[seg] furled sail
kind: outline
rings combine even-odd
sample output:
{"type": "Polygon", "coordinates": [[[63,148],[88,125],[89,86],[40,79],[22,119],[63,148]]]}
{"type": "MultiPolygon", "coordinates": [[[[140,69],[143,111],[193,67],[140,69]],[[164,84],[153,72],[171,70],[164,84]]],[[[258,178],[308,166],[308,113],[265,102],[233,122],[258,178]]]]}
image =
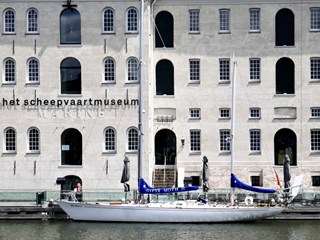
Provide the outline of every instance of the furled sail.
{"type": "Polygon", "coordinates": [[[142,194],[166,194],[171,193],[182,192],[198,190],[200,188],[197,186],[187,186],[183,187],[165,188],[153,188],[148,185],[144,180],[145,179],[140,178],[139,181],[139,193],[142,194]]]}
{"type": "Polygon", "coordinates": [[[250,191],[261,193],[274,193],[277,191],[273,189],[260,188],[251,186],[246,184],[242,182],[233,174],[231,174],[231,187],[233,188],[237,188],[244,189],[250,191]]]}

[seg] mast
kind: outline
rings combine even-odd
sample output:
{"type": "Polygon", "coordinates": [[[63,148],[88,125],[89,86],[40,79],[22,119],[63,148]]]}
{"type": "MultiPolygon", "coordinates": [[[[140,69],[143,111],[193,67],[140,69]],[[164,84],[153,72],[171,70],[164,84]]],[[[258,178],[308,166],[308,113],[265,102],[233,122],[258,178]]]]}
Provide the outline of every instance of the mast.
{"type": "Polygon", "coordinates": [[[143,46],[143,22],[144,4],[144,0],[140,0],[140,23],[139,34],[140,32],[139,39],[140,58],[139,61],[139,90],[138,95],[139,103],[138,132],[138,141],[139,139],[138,146],[138,182],[142,177],[142,162],[143,158],[142,157],[142,144],[143,140],[142,117],[142,105],[143,97],[142,99],[143,81],[143,53],[144,55],[143,46]]]}
{"type": "MultiPolygon", "coordinates": [[[[235,173],[234,172],[234,168],[235,148],[235,129],[236,107],[235,109],[236,103],[236,71],[237,63],[233,56],[233,65],[232,84],[232,104],[231,123],[231,137],[230,135],[231,143],[231,174],[235,173]]],[[[234,189],[235,188],[231,187],[230,197],[230,201],[231,205],[234,205],[234,189]]]]}

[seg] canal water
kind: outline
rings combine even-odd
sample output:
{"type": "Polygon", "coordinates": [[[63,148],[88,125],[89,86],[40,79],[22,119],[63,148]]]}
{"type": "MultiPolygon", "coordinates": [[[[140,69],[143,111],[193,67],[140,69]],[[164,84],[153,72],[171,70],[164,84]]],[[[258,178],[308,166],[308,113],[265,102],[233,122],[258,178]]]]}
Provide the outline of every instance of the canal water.
{"type": "Polygon", "coordinates": [[[0,220],[0,239],[7,240],[35,240],[39,239],[48,240],[111,240],[115,239],[136,240],[150,239],[155,240],[169,240],[173,239],[198,240],[214,239],[229,240],[309,240],[316,240],[320,239],[320,221],[316,220],[303,221],[295,220],[288,221],[278,220],[271,221],[267,220],[250,223],[220,224],[133,224],[105,223],[93,223],[66,221],[8,221],[0,220]]]}

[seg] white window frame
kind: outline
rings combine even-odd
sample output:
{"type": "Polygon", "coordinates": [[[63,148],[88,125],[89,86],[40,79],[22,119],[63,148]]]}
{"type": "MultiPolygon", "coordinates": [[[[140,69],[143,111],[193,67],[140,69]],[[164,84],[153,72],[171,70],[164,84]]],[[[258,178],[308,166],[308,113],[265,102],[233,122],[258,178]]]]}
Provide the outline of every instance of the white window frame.
{"type": "Polygon", "coordinates": [[[230,33],[230,9],[219,9],[219,33],[230,33]]]}
{"type": "Polygon", "coordinates": [[[111,34],[115,33],[115,10],[110,7],[108,7],[103,10],[102,19],[102,33],[106,33],[111,34]],[[108,10],[108,14],[107,12],[108,10]]]}
{"type": "Polygon", "coordinates": [[[310,110],[310,118],[315,119],[319,119],[320,117],[320,107],[311,107],[310,110]]]}
{"type": "Polygon", "coordinates": [[[27,81],[26,79],[27,84],[39,84],[40,80],[40,67],[39,60],[33,57],[29,59],[28,58],[27,65],[27,81]],[[33,65],[34,68],[33,69],[31,65],[30,67],[31,62],[32,61],[36,62],[36,65],[33,65]],[[32,77],[36,78],[36,80],[31,80],[32,77]]]}
{"type": "Polygon", "coordinates": [[[40,133],[39,129],[35,127],[32,127],[28,129],[27,136],[27,152],[30,153],[40,153],[40,133]],[[30,135],[33,130],[37,131],[37,136],[32,136],[30,135]],[[37,149],[29,149],[32,148],[32,145],[37,146],[37,149]],[[30,144],[33,143],[34,141],[34,144],[30,144]]]}
{"type": "Polygon", "coordinates": [[[116,64],[114,59],[110,57],[106,57],[103,62],[103,67],[104,71],[103,74],[103,83],[116,83],[116,64]],[[109,63],[107,67],[106,64],[107,61],[112,61],[113,66],[109,66],[111,65],[109,63]],[[113,80],[108,80],[108,78],[113,78],[113,80]]]}
{"type": "Polygon", "coordinates": [[[249,108],[249,118],[252,119],[261,119],[261,108],[255,107],[251,107],[253,108],[249,108]]]}
{"type": "Polygon", "coordinates": [[[261,31],[260,26],[260,19],[261,21],[260,14],[260,9],[258,8],[253,8],[249,9],[249,32],[252,33],[259,33],[261,31]]]}
{"type": "Polygon", "coordinates": [[[231,119],[231,109],[229,108],[220,108],[219,111],[219,118],[222,119],[231,119]]]}
{"type": "Polygon", "coordinates": [[[3,63],[3,84],[8,84],[8,85],[12,84],[16,84],[16,63],[14,59],[12,58],[6,58],[3,63]],[[12,66],[8,66],[8,61],[12,61],[13,65],[12,66]],[[8,81],[9,79],[13,79],[9,81],[8,81]],[[8,68],[10,67],[11,69],[8,68]]]}
{"type": "Polygon", "coordinates": [[[249,81],[252,82],[260,82],[261,80],[261,59],[259,58],[250,58],[249,61],[249,68],[250,66],[249,73],[249,81]]]}
{"type": "Polygon", "coordinates": [[[8,8],[7,10],[6,8],[3,14],[3,33],[6,34],[16,34],[16,14],[14,10],[12,8],[8,8]],[[14,15],[12,16],[7,16],[8,12],[10,12],[14,15]]]}
{"type": "Polygon", "coordinates": [[[200,81],[200,59],[189,59],[189,82],[192,83],[199,83],[200,81]]]}
{"type": "Polygon", "coordinates": [[[3,138],[4,136],[3,143],[3,152],[6,153],[16,153],[17,151],[17,134],[16,130],[12,127],[7,127],[4,131],[3,138]],[[8,131],[11,130],[14,132],[14,137],[10,138],[11,139],[7,138],[7,131],[8,131]],[[7,143],[9,140],[13,142],[12,147],[13,145],[14,149],[9,149],[8,151],[7,147],[7,143]]]}
{"type": "Polygon", "coordinates": [[[139,63],[138,59],[134,57],[129,57],[127,61],[127,83],[139,83],[139,78],[138,74],[139,67],[139,63]]]}
{"type": "Polygon", "coordinates": [[[139,25],[139,17],[138,10],[136,8],[132,8],[132,7],[128,9],[126,13],[126,32],[129,33],[138,33],[139,25]]]}
{"type": "Polygon", "coordinates": [[[309,11],[310,13],[310,31],[313,32],[319,32],[320,30],[320,7],[311,7],[309,11]]]}
{"type": "Polygon", "coordinates": [[[201,130],[197,129],[191,129],[190,132],[190,153],[197,154],[201,153],[201,130]]]}
{"type": "Polygon", "coordinates": [[[29,34],[39,34],[39,15],[38,10],[34,8],[30,8],[26,13],[26,33],[29,34]],[[29,15],[31,11],[35,11],[34,12],[33,16],[29,16],[29,15]],[[29,29],[32,28],[31,30],[29,29]],[[30,26],[31,25],[33,26],[30,26]]]}
{"type": "Polygon", "coordinates": [[[219,149],[220,153],[230,153],[231,151],[231,130],[229,129],[220,129],[219,132],[219,149]]]}
{"type": "Polygon", "coordinates": [[[320,57],[314,57],[310,58],[310,81],[314,82],[315,80],[315,82],[320,81],[320,57]]]}
{"type": "Polygon", "coordinates": [[[138,129],[134,127],[129,127],[127,131],[127,152],[136,153],[138,150],[139,138],[138,134],[138,129]],[[132,134],[134,130],[134,135],[132,135],[132,134]]]}
{"type": "Polygon", "coordinates": [[[261,130],[259,129],[250,129],[249,135],[250,137],[250,152],[253,153],[261,153],[261,130]]]}
{"type": "Polygon", "coordinates": [[[219,60],[219,82],[222,83],[230,83],[230,59],[226,58],[222,58],[220,59],[219,60]]]}
{"type": "Polygon", "coordinates": [[[320,129],[311,129],[310,132],[310,151],[314,153],[320,153],[320,129]]]}
{"type": "Polygon", "coordinates": [[[103,136],[104,142],[103,140],[104,145],[103,143],[104,149],[103,147],[103,152],[108,153],[116,153],[117,147],[117,135],[116,130],[112,127],[108,127],[104,129],[103,136]],[[107,137],[107,131],[109,131],[109,130],[113,131],[113,136],[109,135],[107,137]],[[111,146],[113,143],[113,149],[109,148],[108,146],[111,146]],[[111,144],[109,144],[107,145],[107,142],[111,144]],[[110,138],[114,137],[113,138],[113,139],[110,138]]]}
{"type": "Polygon", "coordinates": [[[189,119],[193,120],[197,120],[201,119],[201,109],[199,108],[190,108],[189,111],[189,119]]]}
{"type": "Polygon", "coordinates": [[[200,33],[200,10],[198,9],[190,9],[189,12],[189,33],[200,33]]]}

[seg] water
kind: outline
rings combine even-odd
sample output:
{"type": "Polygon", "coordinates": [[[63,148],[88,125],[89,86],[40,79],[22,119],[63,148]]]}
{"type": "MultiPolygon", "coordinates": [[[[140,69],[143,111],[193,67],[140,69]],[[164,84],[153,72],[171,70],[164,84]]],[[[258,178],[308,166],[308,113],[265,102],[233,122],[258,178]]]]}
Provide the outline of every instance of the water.
{"type": "Polygon", "coordinates": [[[106,240],[120,239],[131,240],[141,240],[145,239],[160,240],[182,239],[189,240],[219,239],[224,240],[254,240],[258,239],[265,240],[313,240],[320,239],[320,220],[301,221],[297,220],[285,221],[280,220],[272,221],[267,220],[251,223],[223,224],[129,224],[107,223],[92,223],[65,221],[3,221],[0,221],[0,239],[31,240],[43,239],[46,240],[97,240],[101,239],[106,240]]]}

